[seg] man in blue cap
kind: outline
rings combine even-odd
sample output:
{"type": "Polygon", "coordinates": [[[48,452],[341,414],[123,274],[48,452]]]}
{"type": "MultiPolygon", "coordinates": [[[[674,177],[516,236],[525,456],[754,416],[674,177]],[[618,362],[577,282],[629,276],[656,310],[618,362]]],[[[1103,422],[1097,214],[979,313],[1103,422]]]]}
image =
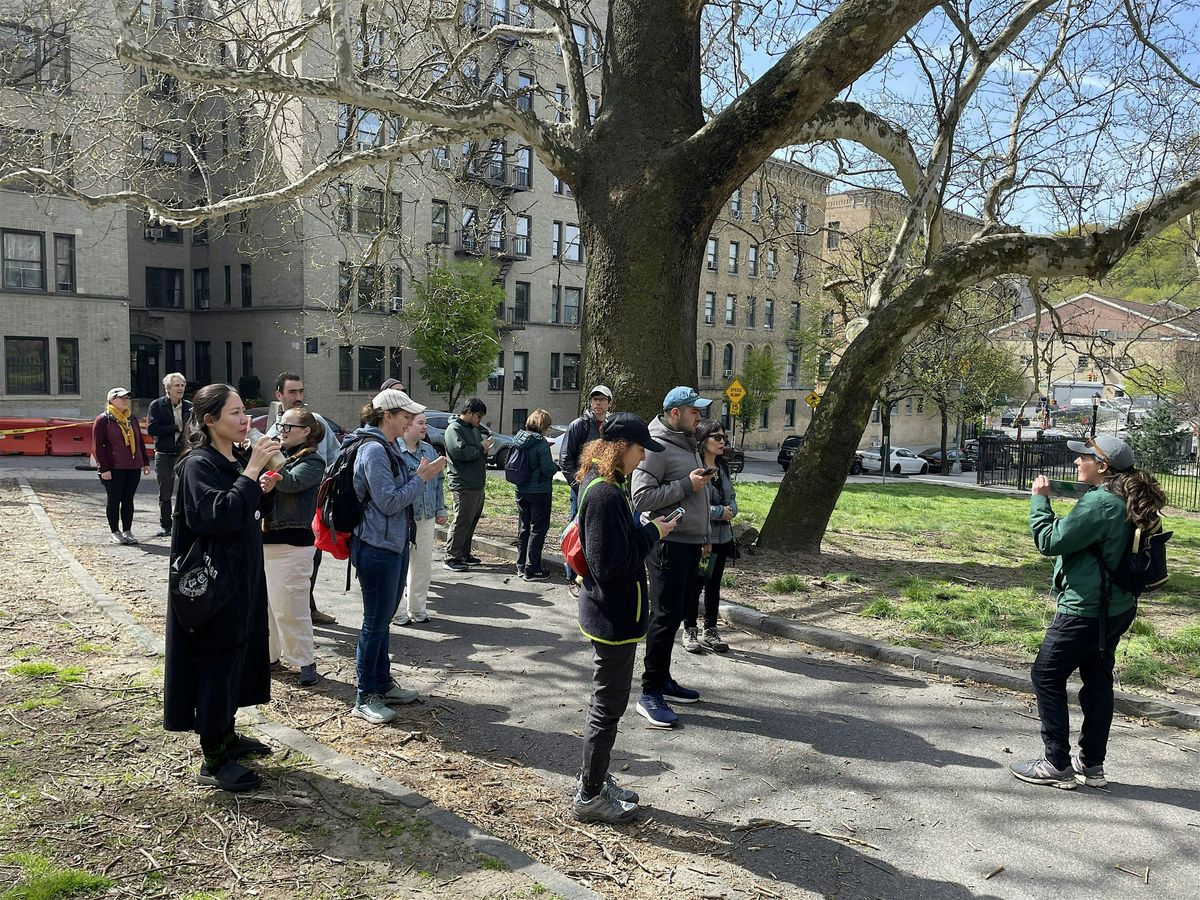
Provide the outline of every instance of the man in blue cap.
{"type": "Polygon", "coordinates": [[[692,387],[678,386],[669,391],[663,401],[663,412],[649,424],[650,434],[664,449],[648,453],[631,477],[631,493],[635,511],[648,513],[651,518],[667,515],[681,506],[685,512],[672,533],[659,542],[648,558],[650,620],[647,633],[642,691],[636,710],[654,727],[671,728],[678,718],[669,704],[698,702],[700,693],[677,684],[670,674],[671,654],[684,612],[684,601],[689,580],[697,578],[700,560],[711,548],[709,505],[706,488],[715,473],[707,475],[692,433],[713,401],[701,397],[692,387]]]}

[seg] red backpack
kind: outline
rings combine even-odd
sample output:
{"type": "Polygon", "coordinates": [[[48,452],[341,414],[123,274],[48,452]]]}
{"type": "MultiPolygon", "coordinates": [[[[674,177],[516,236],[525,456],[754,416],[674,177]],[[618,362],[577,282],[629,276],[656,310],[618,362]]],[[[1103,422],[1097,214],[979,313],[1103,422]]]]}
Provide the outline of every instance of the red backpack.
{"type": "Polygon", "coordinates": [[[580,576],[588,576],[589,570],[584,553],[582,539],[581,522],[586,495],[592,486],[604,479],[596,478],[588,482],[583,489],[578,506],[576,515],[563,531],[560,542],[561,549],[564,557],[571,570],[580,576]]]}

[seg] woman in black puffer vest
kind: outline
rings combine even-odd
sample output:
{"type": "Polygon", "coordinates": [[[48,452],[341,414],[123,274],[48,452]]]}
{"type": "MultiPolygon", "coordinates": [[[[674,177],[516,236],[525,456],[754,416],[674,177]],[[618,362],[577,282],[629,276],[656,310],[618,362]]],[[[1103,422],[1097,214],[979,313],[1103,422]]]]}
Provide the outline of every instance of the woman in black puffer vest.
{"type": "Polygon", "coordinates": [[[675,524],[660,518],[642,525],[634,512],[627,493],[626,476],[644,459],[646,450],[658,451],[663,448],[651,438],[646,422],[633,414],[619,413],[606,419],[600,439],[587,444],[580,453],[581,466],[577,477],[580,490],[580,537],[588,569],[579,597],[579,628],[593,644],[594,663],[591,699],[585,727],[580,783],[571,812],[577,819],[615,823],[630,821],[638,812],[636,793],[616,786],[607,770],[619,720],[627,708],[637,644],[645,637],[648,614],[648,595],[644,560],[658,540],[673,530],[675,524]]]}

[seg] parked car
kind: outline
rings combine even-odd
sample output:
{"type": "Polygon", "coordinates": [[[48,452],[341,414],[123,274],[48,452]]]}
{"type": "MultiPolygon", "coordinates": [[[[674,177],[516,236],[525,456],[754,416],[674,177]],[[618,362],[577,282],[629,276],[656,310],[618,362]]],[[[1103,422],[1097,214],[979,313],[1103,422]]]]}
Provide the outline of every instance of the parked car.
{"type": "MultiPolygon", "coordinates": [[[[894,474],[926,474],[929,469],[929,464],[907,448],[891,447],[888,469],[894,474]]],[[[876,450],[864,450],[858,452],[864,472],[879,472],[881,461],[880,452],[876,450]]]]}
{"type": "Polygon", "coordinates": [[[804,435],[792,435],[785,438],[781,444],[779,450],[777,457],[777,462],[786,473],[792,459],[803,443],[804,439],[804,435]]]}
{"type": "MultiPolygon", "coordinates": [[[[427,441],[441,454],[445,455],[445,431],[453,414],[447,412],[428,409],[425,412],[427,423],[427,441]]],[[[493,436],[496,440],[487,459],[487,464],[497,468],[503,468],[508,458],[515,436],[493,433],[485,426],[480,427],[484,437],[493,436]]]]}
{"type": "Polygon", "coordinates": [[[740,473],[744,470],[745,464],[745,455],[742,449],[731,444],[727,443],[724,449],[723,454],[731,473],[735,474],[740,473]]]}
{"type": "MultiPolygon", "coordinates": [[[[951,467],[956,462],[960,463],[963,472],[975,471],[977,461],[964,451],[950,446],[947,450],[947,454],[951,467]]],[[[929,464],[929,471],[941,473],[942,469],[942,463],[940,447],[930,447],[917,455],[929,464]]]]}

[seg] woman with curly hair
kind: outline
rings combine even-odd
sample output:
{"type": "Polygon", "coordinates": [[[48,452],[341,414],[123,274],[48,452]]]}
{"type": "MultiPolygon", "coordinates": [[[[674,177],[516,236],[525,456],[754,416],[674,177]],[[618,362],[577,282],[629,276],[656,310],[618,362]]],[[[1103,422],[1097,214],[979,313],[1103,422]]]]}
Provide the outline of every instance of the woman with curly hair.
{"type": "Polygon", "coordinates": [[[1052,584],[1058,607],[1031,671],[1040,717],[1045,756],[1010,766],[1018,780],[1070,790],[1078,783],[1102,788],[1107,782],[1103,766],[1113,713],[1113,672],[1117,642],[1136,616],[1137,598],[1118,587],[1110,575],[1131,550],[1135,528],[1145,536],[1161,529],[1159,515],[1167,500],[1153,477],[1135,468],[1133,450],[1118,437],[1106,434],[1081,442],[1070,441],[1066,446],[1076,454],[1077,481],[1090,487],[1066,517],[1057,517],[1050,506],[1050,480],[1042,474],[1032,484],[1030,524],[1035,545],[1042,555],[1055,557],[1052,584]],[[1078,696],[1083,715],[1078,752],[1071,752],[1066,680],[1077,670],[1083,683],[1078,696]]]}

